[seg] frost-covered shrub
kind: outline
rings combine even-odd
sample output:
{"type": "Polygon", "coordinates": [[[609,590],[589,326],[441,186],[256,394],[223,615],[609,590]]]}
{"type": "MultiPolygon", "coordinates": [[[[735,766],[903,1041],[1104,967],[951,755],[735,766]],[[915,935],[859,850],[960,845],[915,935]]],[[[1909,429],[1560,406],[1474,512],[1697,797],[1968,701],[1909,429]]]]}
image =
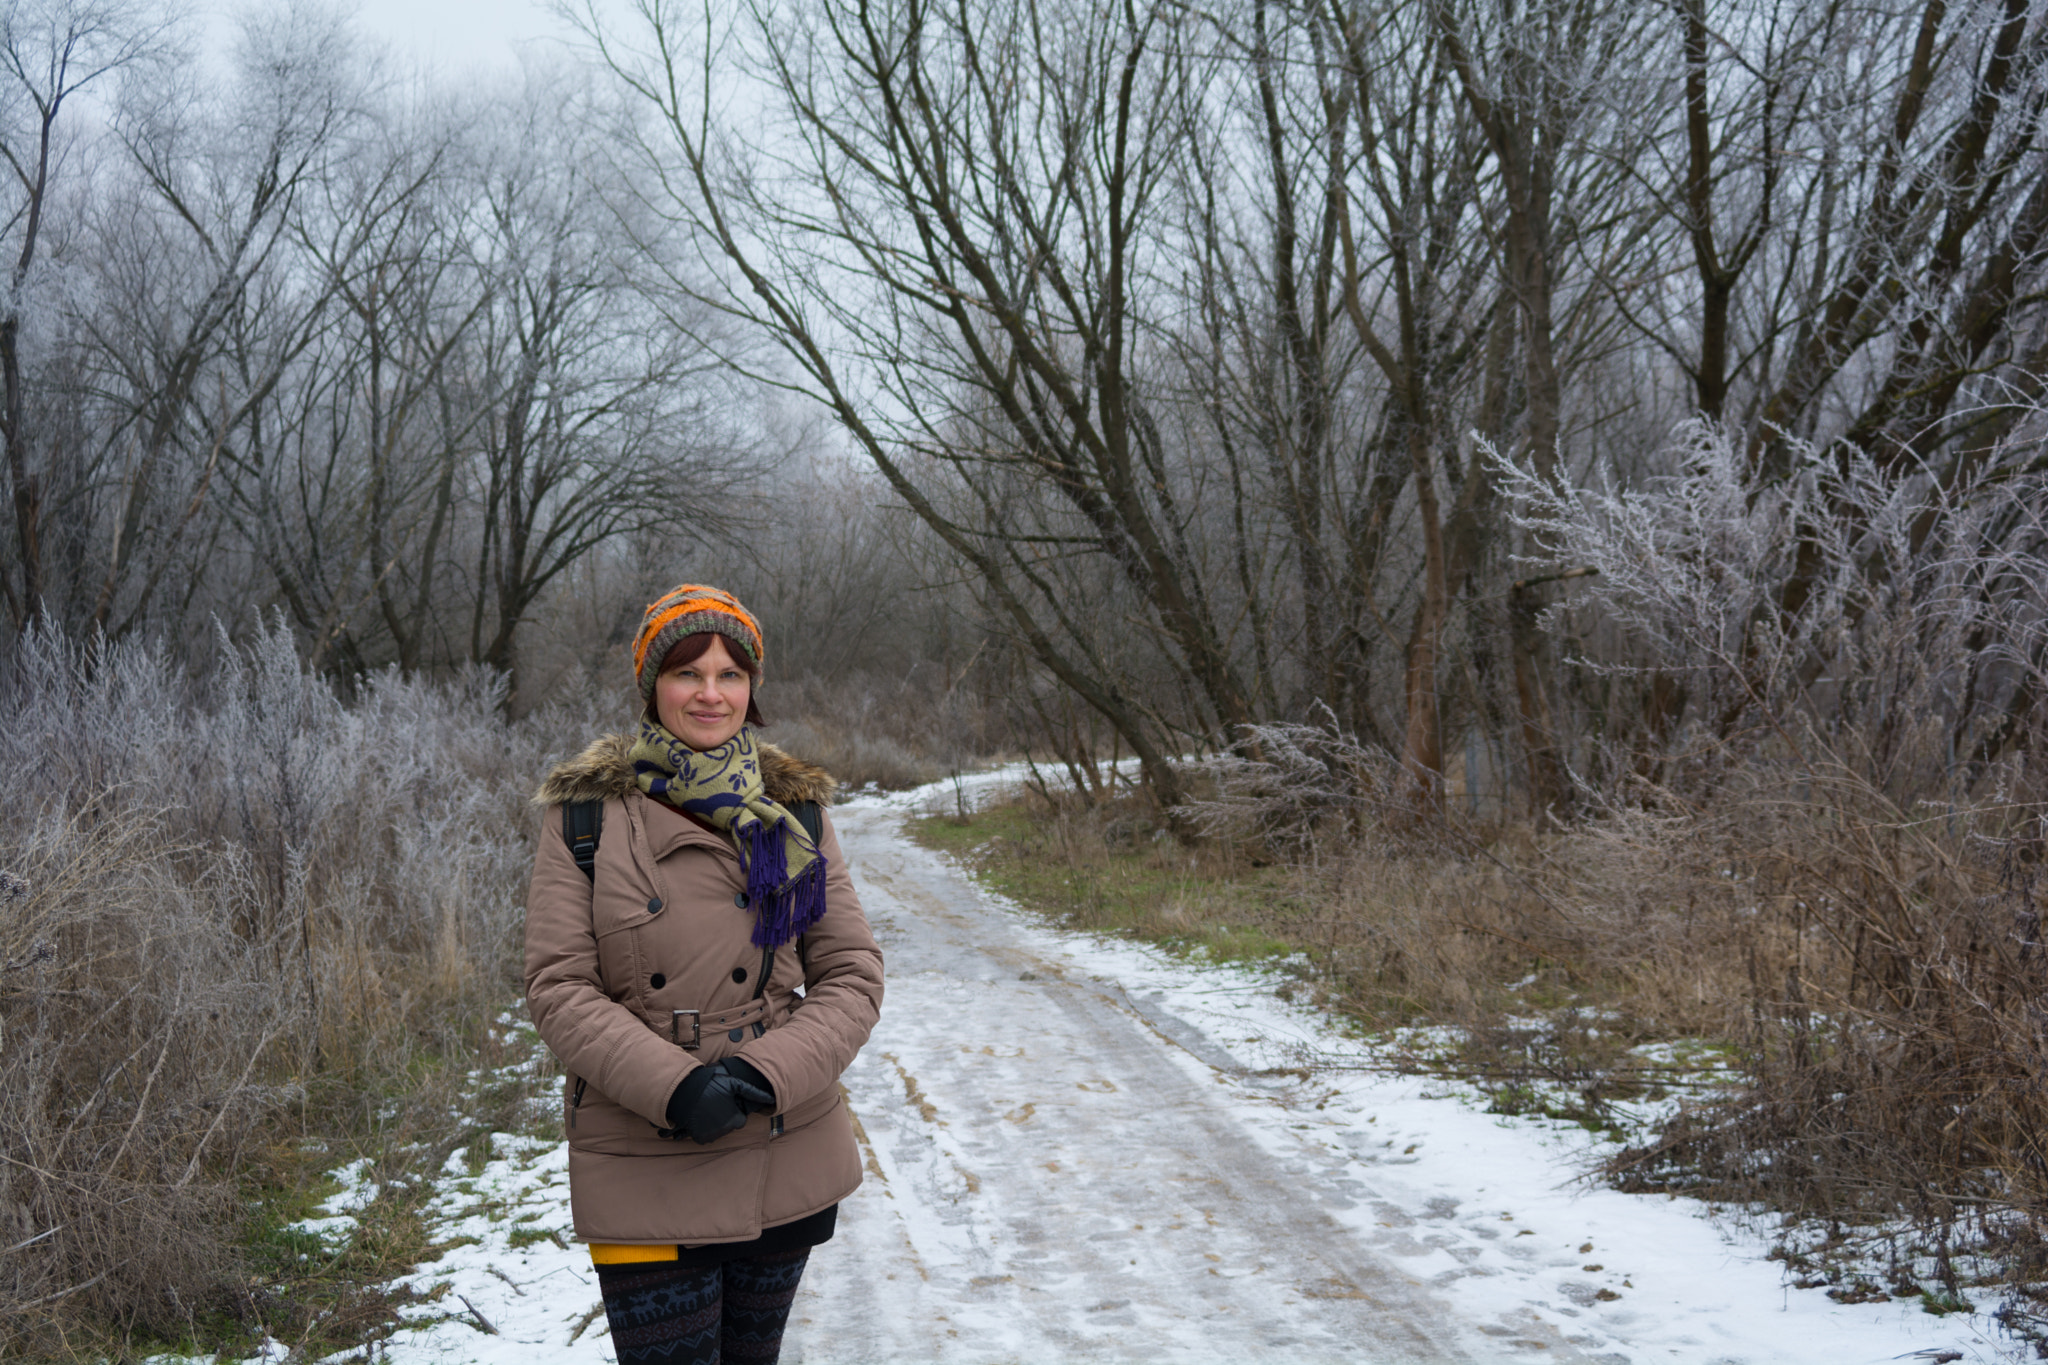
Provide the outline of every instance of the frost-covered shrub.
{"type": "Polygon", "coordinates": [[[1206,837],[1258,841],[1281,855],[1314,862],[1334,843],[1337,852],[1354,851],[1366,831],[1381,832],[1404,821],[1399,799],[1402,773],[1392,756],[1343,730],[1333,715],[1325,712],[1319,724],[1275,723],[1240,727],[1235,748],[1184,767],[1206,793],[1185,803],[1180,812],[1195,830],[1206,837]]]}
{"type": "Polygon", "coordinates": [[[1578,648],[1577,668],[1595,679],[1677,682],[1665,728],[1629,724],[1627,706],[1610,705],[1608,750],[1581,761],[1581,823],[1550,851],[1575,888],[1561,899],[1583,924],[1611,923],[1633,906],[1644,943],[1747,969],[1725,1032],[1745,1043],[1750,1086],[1738,1099],[1694,1108],[1614,1167],[1635,1184],[1692,1187],[1837,1218],[1912,1217],[1932,1244],[1996,1246],[2020,1281],[2043,1279],[2037,1231],[2048,1219],[2048,1091],[2041,1083],[2048,953],[2042,946],[2039,859],[2048,842],[2048,787],[2039,756],[2048,735],[2048,476],[2019,462],[1994,459],[1950,484],[1907,462],[1884,466],[1855,451],[1807,449],[1787,479],[1763,477],[1722,429],[1700,422],[1685,430],[1668,475],[1633,487],[1563,488],[1499,458],[1494,463],[1543,570],[1592,569],[1546,623],[1578,648]],[[1668,939],[1677,906],[1691,923],[1731,925],[1736,932],[1668,939]]]}
{"type": "Polygon", "coordinates": [[[1944,484],[1914,465],[1881,466],[1861,452],[1805,449],[1788,478],[1773,478],[1752,465],[1737,437],[1701,420],[1685,426],[1667,460],[1672,472],[1626,488],[1595,481],[1574,489],[1494,454],[1493,465],[1532,549],[1531,572],[1585,571],[1567,600],[1549,609],[1547,625],[1577,647],[1575,664],[1584,674],[1677,684],[1659,727],[1633,725],[1625,705],[1602,709],[1613,743],[1653,762],[1714,753],[1732,741],[1767,738],[1816,766],[1843,757],[1906,802],[1987,777],[1995,760],[2009,754],[2048,688],[2048,479],[1988,462],[1962,483],[1944,484]]]}
{"type": "Polygon", "coordinates": [[[545,754],[581,741],[582,723],[505,723],[502,680],[481,670],[439,684],[383,673],[359,680],[351,697],[304,668],[280,624],[239,648],[222,641],[218,668],[195,677],[152,641],[73,642],[43,630],[22,637],[0,676],[0,1095],[0,1246],[30,1243],[0,1260],[0,1349],[24,1347],[59,1319],[37,1301],[131,1326],[180,1331],[190,1311],[244,1293],[232,1245],[241,1206],[232,1194],[240,1159],[301,1113],[326,1111],[332,1123],[448,1123],[445,1104],[417,1090],[422,1059],[459,1060],[486,1043],[484,1024],[518,995],[521,911],[534,817],[525,804],[545,754]]]}

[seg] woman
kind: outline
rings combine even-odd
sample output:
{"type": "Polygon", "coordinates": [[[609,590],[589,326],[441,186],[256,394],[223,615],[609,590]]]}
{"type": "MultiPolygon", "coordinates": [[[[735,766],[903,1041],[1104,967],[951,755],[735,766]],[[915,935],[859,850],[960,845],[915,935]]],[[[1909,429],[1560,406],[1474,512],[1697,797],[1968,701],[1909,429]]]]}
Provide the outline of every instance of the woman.
{"type": "Polygon", "coordinates": [[[756,619],[727,592],[686,583],[648,607],[633,647],[643,712],[635,740],[609,735],[553,770],[535,798],[545,815],[527,908],[526,981],[529,1010],[540,1035],[564,1066],[571,1202],[576,1235],[590,1244],[619,1363],[773,1362],[809,1249],[832,1236],[837,1204],[859,1185],[861,1164],[838,1080],[875,1025],[883,990],[881,958],[823,807],[835,786],[829,775],[755,739],[764,642],[756,619]],[[587,872],[565,835],[565,821],[586,851],[587,872]]]}

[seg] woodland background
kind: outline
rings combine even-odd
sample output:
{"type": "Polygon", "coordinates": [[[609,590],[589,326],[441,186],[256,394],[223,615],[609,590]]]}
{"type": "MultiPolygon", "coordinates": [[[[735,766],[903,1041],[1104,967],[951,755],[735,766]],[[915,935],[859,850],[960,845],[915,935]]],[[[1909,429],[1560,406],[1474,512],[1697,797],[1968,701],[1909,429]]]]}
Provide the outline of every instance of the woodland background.
{"type": "Polygon", "coordinates": [[[315,0],[248,9],[223,48],[182,12],[152,3],[40,0],[0,10],[0,444],[6,448],[0,675],[0,1349],[48,1352],[220,1335],[293,1311],[249,1290],[245,1189],[291,1189],[293,1144],[348,1135],[397,1173],[464,1138],[445,1080],[499,1046],[486,1023],[515,996],[526,793],[545,761],[625,714],[622,651],[644,601],[684,577],[727,585],[764,617],[771,735],[860,784],[909,785],[1001,753],[1053,765],[1033,808],[1077,870],[1137,856],[1284,869],[1315,988],[1368,1024],[1454,1023],[1472,1075],[1572,1089],[1593,1117],[1633,1076],[1614,1043],[1708,1038],[1738,1081],[1626,1146],[1612,1178],[1786,1208],[1935,1257],[1943,1303],[1994,1280],[2025,1330],[2048,1212],[2040,868],[2047,643],[2048,19],[2023,0],[1674,0],[949,4],[888,0],[562,13],[565,47],[497,81],[404,70],[315,0]]]}

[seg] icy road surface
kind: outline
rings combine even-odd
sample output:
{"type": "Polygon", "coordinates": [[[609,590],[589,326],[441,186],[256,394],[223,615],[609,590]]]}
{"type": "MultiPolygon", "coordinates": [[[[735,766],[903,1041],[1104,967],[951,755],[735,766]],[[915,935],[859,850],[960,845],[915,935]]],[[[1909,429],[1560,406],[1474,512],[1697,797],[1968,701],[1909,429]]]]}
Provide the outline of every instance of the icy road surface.
{"type": "MultiPolygon", "coordinates": [[[[1432,1093],[1430,1082],[1343,1068],[1367,1049],[1275,997],[1272,979],[1045,928],[982,892],[948,861],[906,841],[900,822],[925,799],[917,795],[850,801],[833,817],[888,961],[882,1023],[845,1080],[862,1134],[867,1181],[842,1207],[838,1237],[813,1253],[782,1355],[803,1365],[885,1362],[1421,1362],[1426,1361],[1849,1365],[1907,1359],[2020,1360],[1976,1318],[1927,1316],[1907,1301],[1849,1307],[1787,1286],[1759,1236],[1709,1220],[1695,1203],[1588,1188],[1574,1179],[1591,1139],[1570,1126],[1487,1115],[1473,1099],[1432,1093]]],[[[612,1361],[587,1253],[569,1241],[563,1147],[500,1134],[496,1158],[473,1176],[453,1157],[434,1206],[438,1239],[470,1239],[406,1278],[432,1300],[371,1358],[394,1365],[525,1365],[612,1361]]],[[[325,1221],[342,1224],[366,1174],[351,1167],[325,1221]]]]}

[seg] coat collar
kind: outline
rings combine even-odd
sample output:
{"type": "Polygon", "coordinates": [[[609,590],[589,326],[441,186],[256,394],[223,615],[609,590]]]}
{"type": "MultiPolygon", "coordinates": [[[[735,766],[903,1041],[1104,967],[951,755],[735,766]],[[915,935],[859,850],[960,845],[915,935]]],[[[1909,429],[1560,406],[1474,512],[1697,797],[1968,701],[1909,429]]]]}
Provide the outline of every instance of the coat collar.
{"type": "MultiPolygon", "coordinates": [[[[618,799],[639,791],[629,756],[633,741],[629,736],[614,733],[601,736],[575,757],[556,764],[533,797],[533,804],[545,807],[580,801],[618,799]]],[[[772,744],[757,743],[766,796],[784,806],[805,800],[830,805],[837,783],[825,769],[792,756],[772,744]]],[[[682,823],[694,830],[686,819],[682,823]]]]}

